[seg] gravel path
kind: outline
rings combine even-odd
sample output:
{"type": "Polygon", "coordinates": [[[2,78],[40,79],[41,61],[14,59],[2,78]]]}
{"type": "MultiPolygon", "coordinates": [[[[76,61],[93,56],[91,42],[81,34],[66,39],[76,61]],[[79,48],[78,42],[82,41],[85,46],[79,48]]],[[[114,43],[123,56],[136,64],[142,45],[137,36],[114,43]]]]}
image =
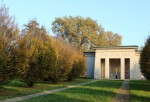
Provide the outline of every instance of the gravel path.
{"type": "Polygon", "coordinates": [[[125,80],[119,90],[117,96],[116,94],[115,101],[113,102],[130,102],[130,85],[129,80],[125,80]]]}

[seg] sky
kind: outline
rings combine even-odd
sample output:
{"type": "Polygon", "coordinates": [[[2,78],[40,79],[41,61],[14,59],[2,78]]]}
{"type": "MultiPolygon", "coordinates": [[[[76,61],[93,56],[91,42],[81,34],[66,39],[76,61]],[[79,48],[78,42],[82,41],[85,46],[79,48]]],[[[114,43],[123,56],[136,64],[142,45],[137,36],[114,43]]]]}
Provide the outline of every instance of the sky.
{"type": "Polygon", "coordinates": [[[122,45],[133,45],[144,46],[145,41],[146,39],[150,34],[150,0],[0,0],[0,2],[6,5],[9,9],[9,15],[14,16],[15,16],[15,19],[18,24],[18,25],[22,30],[24,24],[26,24],[31,20],[36,18],[39,23],[47,28],[49,32],[50,32],[52,36],[53,34],[51,30],[51,24],[55,19],[56,17],[73,16],[81,16],[85,18],[90,17],[94,20],[96,20],[98,24],[102,26],[106,31],[112,31],[112,32],[120,34],[122,37],[122,45]]]}

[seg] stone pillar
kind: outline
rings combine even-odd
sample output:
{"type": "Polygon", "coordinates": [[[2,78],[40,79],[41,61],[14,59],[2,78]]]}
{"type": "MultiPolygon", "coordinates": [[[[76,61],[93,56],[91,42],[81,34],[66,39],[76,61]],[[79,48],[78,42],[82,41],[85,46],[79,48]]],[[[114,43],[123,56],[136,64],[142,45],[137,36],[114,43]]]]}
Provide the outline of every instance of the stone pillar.
{"type": "Polygon", "coordinates": [[[135,79],[134,76],[135,72],[134,74],[134,60],[132,56],[130,59],[130,79],[135,79]]]}
{"type": "Polygon", "coordinates": [[[109,58],[106,58],[105,61],[105,79],[109,79],[109,58]]]}
{"type": "Polygon", "coordinates": [[[100,69],[101,61],[98,55],[99,54],[95,52],[95,60],[94,73],[94,79],[100,79],[101,77],[101,70],[100,69]]]}
{"type": "Polygon", "coordinates": [[[126,59],[122,58],[121,59],[121,79],[125,79],[125,61],[124,60],[126,59]]]}

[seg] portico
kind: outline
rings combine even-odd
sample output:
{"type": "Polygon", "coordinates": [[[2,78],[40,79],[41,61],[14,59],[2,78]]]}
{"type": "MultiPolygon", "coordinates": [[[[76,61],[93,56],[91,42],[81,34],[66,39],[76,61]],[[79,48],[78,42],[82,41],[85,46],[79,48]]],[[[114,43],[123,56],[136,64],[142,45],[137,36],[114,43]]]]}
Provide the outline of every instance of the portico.
{"type": "Polygon", "coordinates": [[[139,62],[138,62],[140,57],[140,53],[138,50],[137,52],[138,46],[118,46],[116,47],[94,47],[94,51],[92,52],[85,52],[87,60],[87,66],[86,73],[86,77],[98,79],[141,79],[141,74],[139,66],[139,62]]]}

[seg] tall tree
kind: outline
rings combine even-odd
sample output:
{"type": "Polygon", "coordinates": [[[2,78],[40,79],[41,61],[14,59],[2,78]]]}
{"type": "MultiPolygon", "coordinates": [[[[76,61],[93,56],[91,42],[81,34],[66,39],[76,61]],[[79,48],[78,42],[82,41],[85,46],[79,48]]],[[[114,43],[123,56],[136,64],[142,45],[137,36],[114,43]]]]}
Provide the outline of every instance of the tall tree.
{"type": "Polygon", "coordinates": [[[13,59],[15,58],[15,52],[14,54],[16,45],[16,39],[19,32],[19,31],[16,24],[15,25],[15,21],[13,17],[11,16],[9,16],[9,11],[8,13],[9,9],[3,5],[0,8],[0,85],[7,82],[14,77],[16,72],[15,63],[13,59]]]}
{"type": "Polygon", "coordinates": [[[150,80],[150,36],[149,36],[146,41],[145,44],[145,45],[142,50],[140,58],[140,65],[141,71],[144,77],[148,80],[150,80]]]}
{"type": "Polygon", "coordinates": [[[56,65],[55,63],[56,59],[56,55],[54,47],[53,47],[51,38],[47,33],[46,29],[42,26],[43,27],[40,27],[36,20],[31,20],[26,26],[25,24],[25,28],[22,32],[22,34],[18,47],[18,68],[20,68],[19,74],[21,78],[24,82],[26,82],[29,87],[32,87],[34,83],[43,79],[49,77],[49,74],[50,76],[52,70],[55,69],[56,65]]]}
{"type": "Polygon", "coordinates": [[[52,29],[55,35],[60,36],[64,38],[64,40],[66,40],[72,44],[76,45],[77,47],[81,47],[85,48],[85,47],[93,44],[94,45],[98,45],[99,41],[98,43],[98,37],[99,27],[96,21],[91,19],[92,18],[87,18],[85,19],[81,17],[77,16],[77,17],[68,16],[70,17],[58,18],[56,18],[54,22],[52,24],[52,29]]]}
{"type": "Polygon", "coordinates": [[[102,46],[108,46],[108,42],[106,38],[106,34],[104,30],[105,29],[101,29],[100,31],[99,38],[99,44],[97,45],[102,46]]]}
{"type": "Polygon", "coordinates": [[[104,32],[106,31],[102,28],[104,27],[99,26],[97,22],[96,21],[91,19],[92,18],[83,18],[79,16],[75,17],[69,16],[70,17],[56,18],[54,22],[53,20],[52,26],[52,30],[57,36],[61,37],[66,41],[67,41],[72,44],[77,46],[78,47],[82,47],[83,50],[89,50],[94,46],[117,46],[121,44],[121,36],[118,34],[114,34],[111,32],[104,32]]]}

